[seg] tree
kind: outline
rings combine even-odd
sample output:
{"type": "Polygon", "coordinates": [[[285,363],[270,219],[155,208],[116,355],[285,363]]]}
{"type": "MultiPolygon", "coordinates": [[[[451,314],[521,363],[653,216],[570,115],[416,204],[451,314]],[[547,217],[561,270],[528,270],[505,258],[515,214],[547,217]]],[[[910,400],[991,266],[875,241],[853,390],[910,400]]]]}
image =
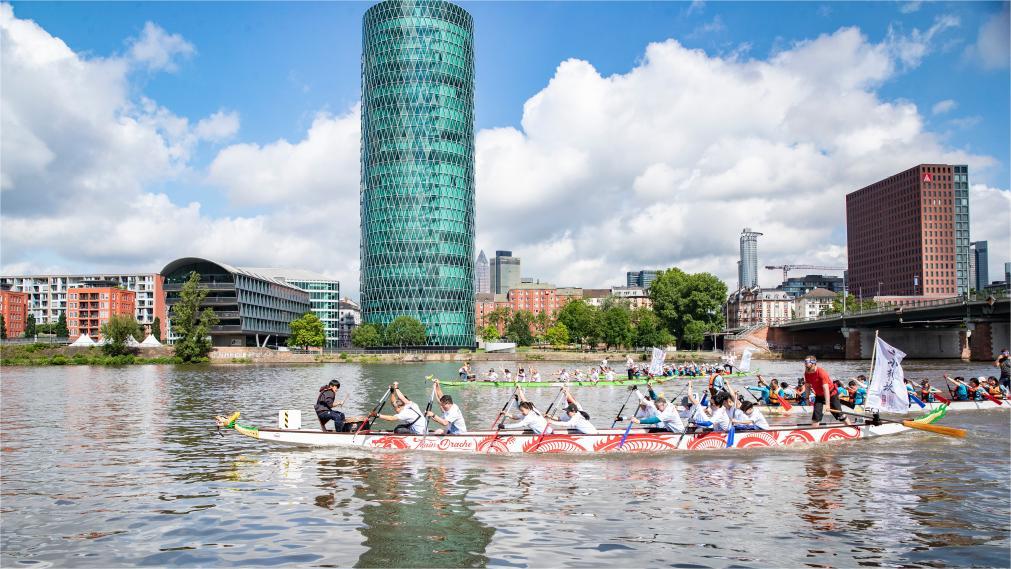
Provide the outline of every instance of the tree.
{"type": "Polygon", "coordinates": [[[26,320],[26,324],[24,334],[24,338],[31,338],[37,335],[36,325],[36,320],[34,314],[28,313],[26,320]]]}
{"type": "Polygon", "coordinates": [[[519,346],[529,346],[533,344],[533,336],[531,332],[531,325],[533,320],[533,316],[529,311],[519,310],[512,314],[507,325],[506,337],[509,341],[514,342],[519,346]]]}
{"type": "Polygon", "coordinates": [[[376,324],[368,323],[364,323],[351,330],[351,341],[353,346],[361,348],[373,348],[382,345],[382,334],[380,329],[376,324]]]}
{"type": "MultiPolygon", "coordinates": [[[[852,294],[848,294],[846,298],[845,308],[847,313],[863,310],[873,309],[877,307],[877,302],[870,298],[866,299],[861,302],[857,297],[852,294]]],[[[824,311],[824,314],[841,314],[843,311],[843,293],[837,293],[836,297],[832,302],[832,306],[824,311]]]]}
{"type": "Polygon", "coordinates": [[[206,308],[201,311],[200,306],[206,297],[209,291],[206,287],[200,287],[200,275],[194,271],[181,289],[179,301],[172,306],[170,316],[171,326],[180,339],[174,344],[174,351],[175,355],[185,361],[193,361],[207,356],[213,348],[210,336],[211,328],[218,322],[218,318],[211,308],[206,308]]]}
{"type": "Polygon", "coordinates": [[[504,325],[509,321],[510,309],[506,307],[498,307],[485,315],[485,322],[493,326],[498,330],[502,330],[504,325]]]}
{"type": "MultiPolygon", "coordinates": [[[[691,341],[684,335],[689,322],[701,322],[701,330],[720,329],[724,324],[722,305],[727,295],[726,285],[715,276],[709,273],[701,273],[689,274],[676,267],[660,272],[649,288],[649,295],[653,303],[653,310],[669,333],[687,343],[691,341]]],[[[700,325],[696,324],[692,332],[697,332],[700,325]]]]}
{"type": "Polygon", "coordinates": [[[479,334],[481,338],[487,341],[495,340],[499,339],[499,333],[498,329],[494,326],[487,324],[481,329],[479,334]]]}
{"type": "Polygon", "coordinates": [[[384,343],[387,345],[403,347],[406,346],[422,346],[426,344],[427,340],[427,332],[425,327],[418,319],[408,316],[399,316],[392,321],[387,327],[384,334],[384,343]]]}
{"type": "Polygon", "coordinates": [[[151,329],[151,333],[155,340],[161,342],[161,324],[160,317],[156,316],[152,323],[151,329]]]}
{"type": "Polygon", "coordinates": [[[553,347],[562,347],[568,345],[570,341],[569,331],[565,325],[559,322],[548,328],[545,333],[545,338],[553,347]]]}
{"type": "Polygon", "coordinates": [[[302,317],[290,322],[291,337],[289,340],[289,345],[296,346],[300,346],[304,348],[313,347],[323,347],[325,340],[325,333],[324,324],[314,312],[307,312],[302,317]]]}
{"type": "Polygon", "coordinates": [[[135,349],[127,345],[127,341],[130,336],[134,336],[135,341],[141,329],[139,324],[132,315],[114,314],[101,327],[102,337],[106,342],[102,347],[104,352],[108,355],[125,355],[133,352],[135,349]]]}
{"type": "Polygon", "coordinates": [[[632,342],[633,337],[631,324],[630,311],[625,306],[619,303],[615,303],[602,312],[600,319],[601,338],[609,350],[612,347],[629,346],[632,342]]]}
{"type": "Polygon", "coordinates": [[[542,338],[545,334],[547,329],[552,325],[551,317],[545,309],[533,315],[532,323],[533,323],[535,334],[538,338],[542,338]]]}
{"type": "Polygon", "coordinates": [[[557,322],[564,324],[570,334],[570,338],[580,344],[595,339],[597,333],[595,329],[596,319],[596,309],[580,299],[576,299],[565,304],[558,314],[557,322]]]}
{"type": "Polygon", "coordinates": [[[69,331],[67,326],[66,313],[62,312],[59,316],[54,331],[57,337],[64,338],[69,337],[69,331]]]}
{"type": "Polygon", "coordinates": [[[0,314],[0,339],[7,339],[7,332],[6,323],[4,318],[2,314],[0,314]]]}
{"type": "Polygon", "coordinates": [[[704,342],[705,334],[708,330],[706,323],[694,320],[689,320],[685,327],[682,339],[686,344],[696,349],[704,342]]]}
{"type": "Polygon", "coordinates": [[[634,325],[633,338],[632,344],[637,347],[659,347],[669,345],[664,343],[665,337],[665,333],[669,336],[659,319],[649,308],[640,308],[633,311],[631,317],[634,325]]]}

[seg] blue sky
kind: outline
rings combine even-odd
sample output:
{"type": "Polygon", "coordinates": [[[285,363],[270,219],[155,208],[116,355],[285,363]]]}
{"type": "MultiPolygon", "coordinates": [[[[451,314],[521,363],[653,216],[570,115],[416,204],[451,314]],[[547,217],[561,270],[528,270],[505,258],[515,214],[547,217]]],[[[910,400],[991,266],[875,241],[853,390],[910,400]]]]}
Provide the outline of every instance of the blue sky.
{"type": "MultiPolygon", "coordinates": [[[[862,89],[884,103],[914,103],[925,132],[929,132],[943,149],[991,158],[986,167],[973,170],[972,181],[994,189],[1008,190],[1009,122],[1009,76],[1006,64],[982,64],[978,46],[983,26],[1007,10],[1007,3],[781,2],[648,3],[644,2],[460,2],[474,15],[476,27],[477,131],[507,127],[523,132],[524,103],[548,88],[564,60],[587,61],[601,77],[624,76],[642,64],[647,44],[673,39],[689,50],[702,50],[709,61],[771,61],[780,53],[847,27],[856,27],[868,46],[890,46],[894,69],[862,89]],[[907,58],[901,48],[909,43],[914,50],[907,58]]],[[[201,215],[210,218],[251,218],[273,212],[275,205],[245,202],[213,185],[203,173],[229,144],[263,147],[282,140],[294,144],[303,139],[321,112],[336,117],[346,115],[359,99],[361,16],[370,3],[306,2],[187,3],[151,2],[69,3],[13,2],[15,17],[31,20],[86,61],[124,57],[149,22],[192,45],[193,53],[176,56],[174,70],[132,66],[127,73],[129,100],[147,99],[194,124],[218,111],[237,113],[241,125],[225,139],[194,143],[183,173],[144,180],[142,191],[165,195],[176,207],[198,201],[201,215]]],[[[479,237],[479,248],[540,249],[528,254],[534,264],[565,239],[563,231],[504,243],[507,234],[499,229],[479,237]]],[[[43,249],[35,252],[50,265],[72,264],[65,252],[43,249]]],[[[696,252],[686,264],[706,268],[705,254],[696,252]]],[[[665,258],[641,259],[641,263],[677,263],[678,253],[665,258]]],[[[613,257],[602,262],[611,273],[622,269],[613,257]]],[[[97,257],[93,262],[118,263],[115,253],[97,257]]],[[[26,266],[27,259],[7,259],[4,266],[26,266]]],[[[838,242],[845,234],[838,225],[828,234],[838,242]]],[[[903,162],[892,169],[897,172],[911,165],[903,162]]],[[[498,213],[487,208],[483,220],[498,213]]],[[[840,255],[824,250],[810,255],[840,255]]]]}

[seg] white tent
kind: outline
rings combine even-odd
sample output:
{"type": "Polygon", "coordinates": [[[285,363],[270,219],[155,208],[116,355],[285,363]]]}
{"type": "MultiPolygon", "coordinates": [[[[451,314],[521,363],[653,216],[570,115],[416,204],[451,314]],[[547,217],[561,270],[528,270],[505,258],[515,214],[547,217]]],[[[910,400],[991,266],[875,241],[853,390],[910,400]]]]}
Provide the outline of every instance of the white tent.
{"type": "Polygon", "coordinates": [[[103,337],[101,337],[96,343],[95,345],[102,346],[103,346],[109,343],[107,339],[103,337]]]}
{"type": "Polygon", "coordinates": [[[78,347],[83,347],[92,346],[96,345],[94,341],[86,334],[82,334],[69,346],[78,347]]]}
{"type": "Polygon", "coordinates": [[[126,346],[131,347],[139,347],[141,344],[131,335],[129,335],[125,342],[126,346]]]}
{"type": "Polygon", "coordinates": [[[159,347],[163,344],[157,340],[151,333],[144,340],[144,341],[140,343],[140,347],[159,347]]]}

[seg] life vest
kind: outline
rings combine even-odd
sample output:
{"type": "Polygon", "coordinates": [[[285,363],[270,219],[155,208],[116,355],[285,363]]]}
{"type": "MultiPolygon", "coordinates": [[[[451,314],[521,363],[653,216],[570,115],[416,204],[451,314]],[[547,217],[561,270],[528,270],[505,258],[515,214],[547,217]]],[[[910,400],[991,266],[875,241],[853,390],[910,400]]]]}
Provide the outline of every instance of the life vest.
{"type": "Polygon", "coordinates": [[[1002,390],[1001,390],[999,385],[997,386],[991,386],[988,391],[990,395],[997,399],[1002,399],[1004,395],[1002,390]]]}
{"type": "Polygon", "coordinates": [[[779,405],[780,403],[779,390],[773,391],[770,387],[769,394],[769,399],[770,405],[779,405]]]}

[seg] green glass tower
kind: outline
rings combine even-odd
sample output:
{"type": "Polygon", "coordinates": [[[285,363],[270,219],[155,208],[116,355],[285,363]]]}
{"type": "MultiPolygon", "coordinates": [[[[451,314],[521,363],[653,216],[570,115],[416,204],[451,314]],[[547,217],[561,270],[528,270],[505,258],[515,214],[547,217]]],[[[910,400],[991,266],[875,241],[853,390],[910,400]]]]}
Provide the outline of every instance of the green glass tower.
{"type": "Polygon", "coordinates": [[[363,19],[361,179],[361,302],[365,322],[388,324],[398,316],[414,316],[426,326],[429,346],[470,347],[475,342],[474,305],[474,56],[472,16],[456,5],[437,0],[388,0],[368,8],[363,19]]]}

